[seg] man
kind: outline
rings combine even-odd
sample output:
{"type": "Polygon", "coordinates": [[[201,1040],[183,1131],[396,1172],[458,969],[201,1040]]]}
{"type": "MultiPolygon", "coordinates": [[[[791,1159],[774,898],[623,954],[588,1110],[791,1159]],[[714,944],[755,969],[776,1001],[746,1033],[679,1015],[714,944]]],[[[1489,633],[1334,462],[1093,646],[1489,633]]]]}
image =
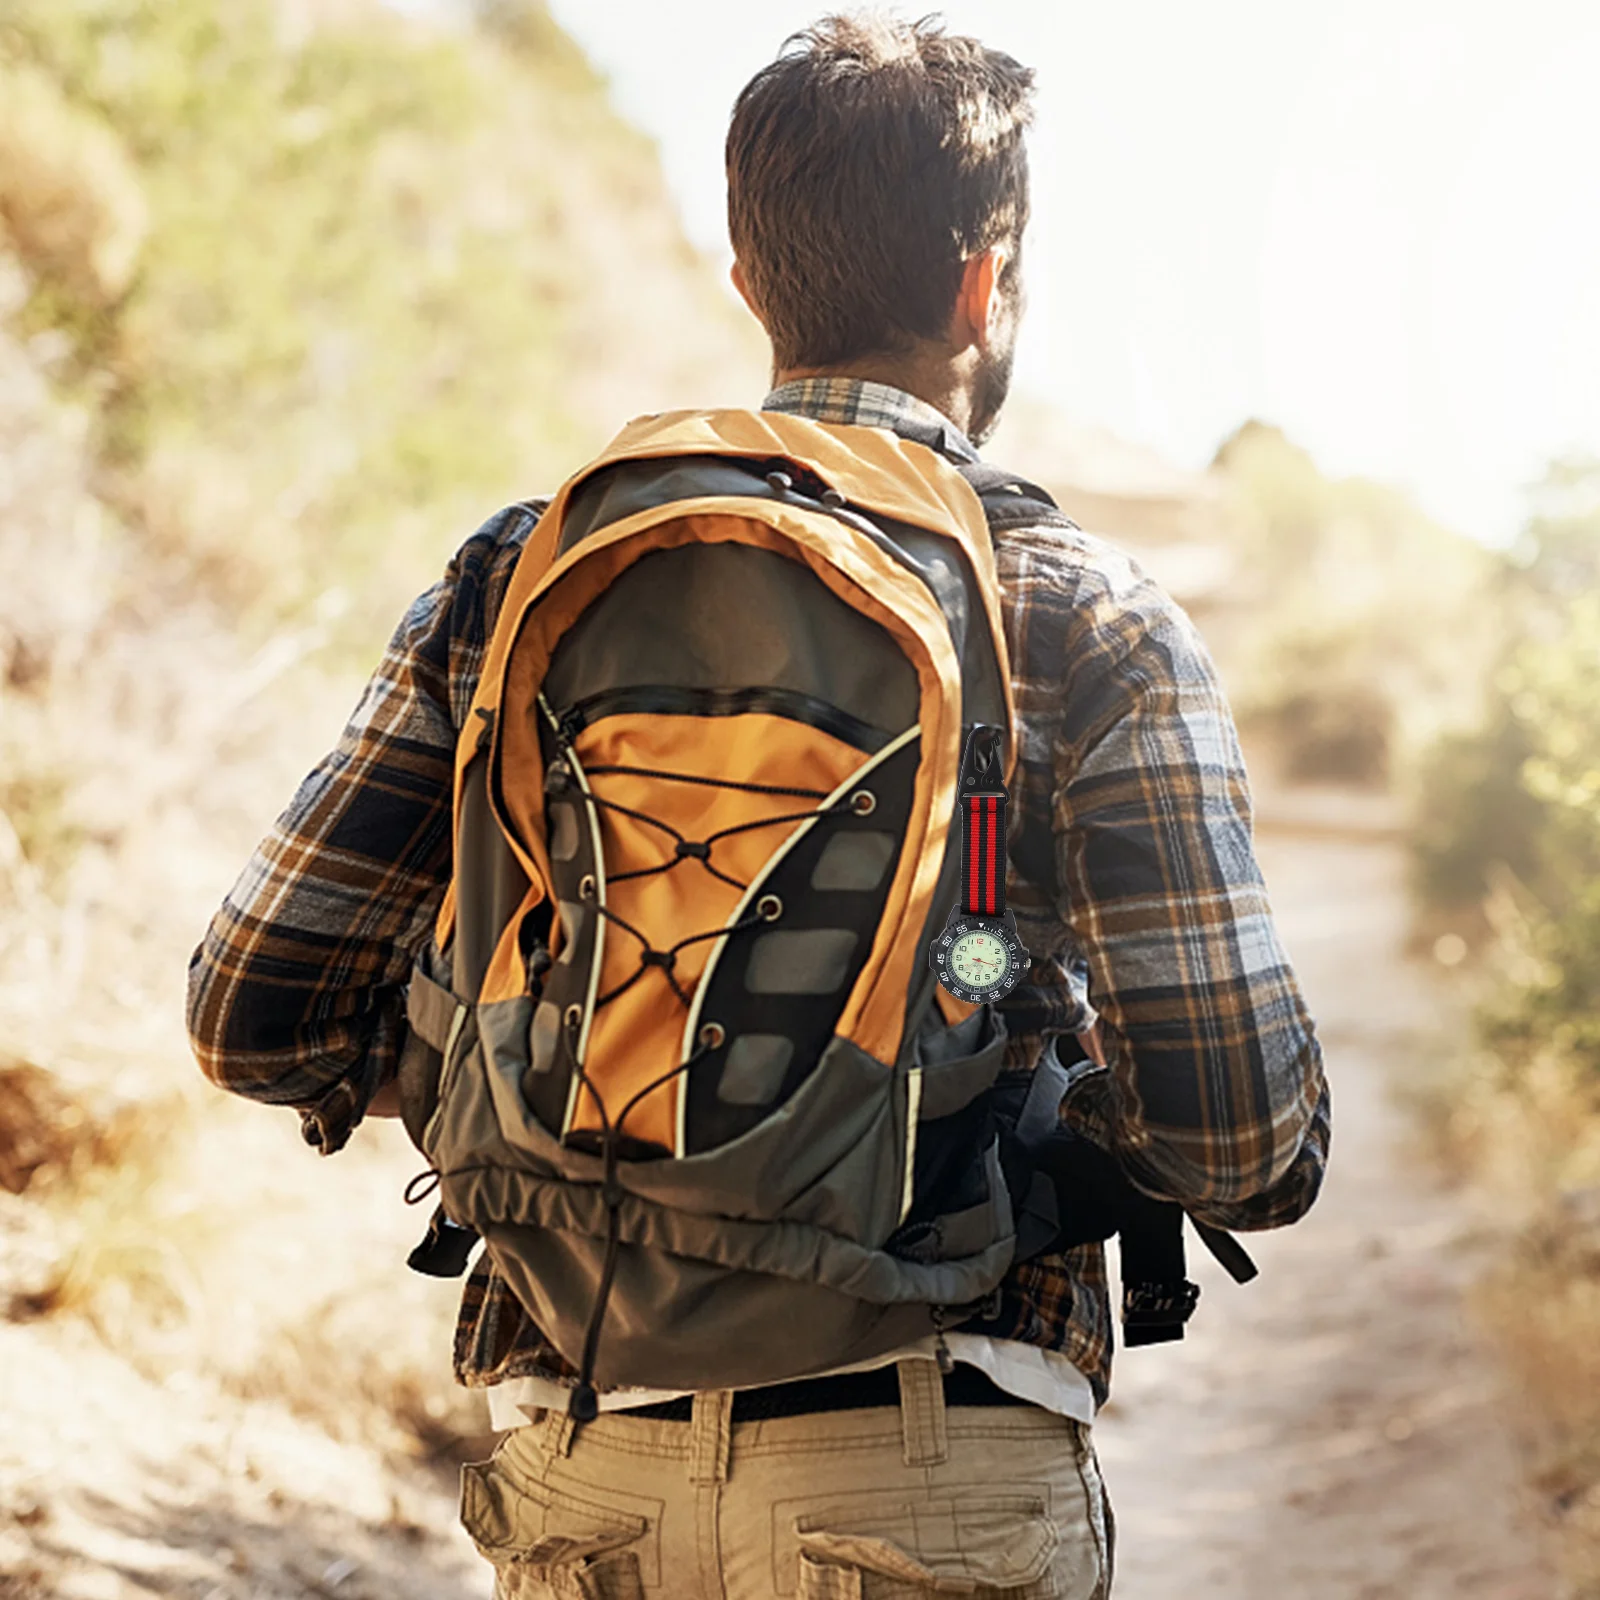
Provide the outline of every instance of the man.
{"type": "MultiPolygon", "coordinates": [[[[942,1377],[928,1340],[865,1370],[743,1391],[607,1393],[600,1417],[575,1436],[564,1402],[571,1374],[485,1260],[468,1280],[454,1358],[461,1382],[490,1387],[495,1420],[512,1430],[493,1460],[465,1471],[462,1516],[499,1573],[499,1594],[872,1596],[964,1587],[1077,1600],[1109,1592],[1114,1532],[1088,1429],[1108,1390],[1111,1318],[1101,1245],[1092,1243],[1014,1267],[984,1319],[947,1335],[954,1370],[942,1377]]],[[[1251,845],[1247,784],[1230,716],[1206,652],[1183,613],[1124,557],[1096,539],[1056,525],[1006,530],[996,548],[1020,737],[1007,894],[1033,969],[1008,1002],[1007,1070],[1029,1071],[1052,1036],[1080,1033],[1103,1042],[1103,1066],[1077,1077],[1061,1112],[1068,1126],[1114,1152],[1137,1185],[1222,1228],[1265,1228],[1293,1222],[1313,1203],[1327,1155],[1330,1110],[1317,1042],[1271,920],[1251,845]]],[[[739,96],[726,145],[735,284],[772,339],[775,385],[763,405],[828,423],[879,426],[968,462],[992,431],[1005,398],[1023,298],[1020,248],[1029,210],[1025,147],[1033,74],[1009,57],[930,25],[830,17],[797,38],[739,96]]],[[[203,1069],[224,1087],[299,1109],[327,1152],[366,1114],[390,1111],[405,981],[449,877],[452,758],[507,580],[537,516],[519,506],[490,519],[407,614],[337,750],[307,779],[216,918],[192,966],[189,1026],[203,1069]]]]}

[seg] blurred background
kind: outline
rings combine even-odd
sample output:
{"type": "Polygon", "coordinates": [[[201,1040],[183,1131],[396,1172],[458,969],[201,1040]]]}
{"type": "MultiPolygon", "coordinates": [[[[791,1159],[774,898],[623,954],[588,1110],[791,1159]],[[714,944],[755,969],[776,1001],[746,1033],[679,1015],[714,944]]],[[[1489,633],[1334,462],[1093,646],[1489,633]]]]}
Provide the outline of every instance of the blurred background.
{"type": "MultiPolygon", "coordinates": [[[[299,779],[334,741],[399,613],[498,506],[554,487],[632,415],[679,405],[760,403],[766,347],[726,285],[720,138],[736,90],[818,6],[616,0],[0,0],[0,1596],[486,1596],[488,1575],[453,1524],[454,1466],[490,1445],[485,1405],[448,1379],[456,1287],[407,1274],[402,1261],[425,1219],[399,1200],[419,1162],[396,1124],[369,1125],[333,1160],[309,1152],[292,1115],[230,1100],[204,1084],[182,1033],[184,969],[206,921],[299,779]]],[[[1587,3],[1061,6],[990,0],[944,13],[1040,71],[1028,316],[1009,415],[987,454],[1050,485],[1079,522],[1131,550],[1196,617],[1222,666],[1248,746],[1267,881],[1323,1035],[1339,1115],[1328,1190],[1304,1226],[1260,1241],[1266,1272],[1248,1291],[1212,1281],[1186,1343],[1128,1355],[1097,1433],[1123,1521],[1125,1596],[1600,1596],[1600,108],[1600,18],[1587,3]]]]}

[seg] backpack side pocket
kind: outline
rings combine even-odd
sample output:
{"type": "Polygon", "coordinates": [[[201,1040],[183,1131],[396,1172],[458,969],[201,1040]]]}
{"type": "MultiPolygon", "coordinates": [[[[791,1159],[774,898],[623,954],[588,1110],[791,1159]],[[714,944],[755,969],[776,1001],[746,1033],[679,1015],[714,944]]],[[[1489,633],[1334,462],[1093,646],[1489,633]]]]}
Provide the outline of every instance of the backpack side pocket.
{"type": "Polygon", "coordinates": [[[430,940],[418,958],[407,992],[407,1033],[398,1061],[397,1084],[402,1122],[414,1145],[422,1151],[424,1133],[437,1107],[445,1058],[462,1009],[449,985],[448,968],[430,940]]]}

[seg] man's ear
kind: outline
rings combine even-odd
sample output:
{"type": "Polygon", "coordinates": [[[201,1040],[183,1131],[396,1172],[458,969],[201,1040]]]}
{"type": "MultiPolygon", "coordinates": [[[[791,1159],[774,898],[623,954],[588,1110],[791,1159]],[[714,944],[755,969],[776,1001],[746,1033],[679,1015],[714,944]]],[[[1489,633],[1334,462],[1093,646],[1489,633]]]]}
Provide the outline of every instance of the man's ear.
{"type": "Polygon", "coordinates": [[[951,323],[950,342],[957,349],[965,349],[975,344],[982,348],[988,345],[996,321],[1001,299],[999,284],[1001,275],[1009,259],[1009,251],[1004,245],[998,245],[970,257],[964,263],[951,323]]]}
{"type": "Polygon", "coordinates": [[[729,273],[730,281],[756,320],[765,327],[764,320],[752,297],[742,265],[736,257],[731,265],[729,273]]]}

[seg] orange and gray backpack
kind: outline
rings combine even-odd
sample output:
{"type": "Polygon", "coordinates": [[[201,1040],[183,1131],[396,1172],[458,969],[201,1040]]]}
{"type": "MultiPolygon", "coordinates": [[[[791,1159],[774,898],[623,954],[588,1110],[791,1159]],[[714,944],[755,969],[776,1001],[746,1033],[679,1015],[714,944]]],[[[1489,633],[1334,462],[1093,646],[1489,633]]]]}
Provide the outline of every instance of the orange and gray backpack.
{"type": "MultiPolygon", "coordinates": [[[[724,411],[643,417],[559,491],[528,538],[498,617],[456,762],[454,877],[410,988],[401,1093],[407,1127],[439,1177],[441,1221],[482,1236],[494,1265],[555,1347],[580,1370],[571,1414],[593,1416],[596,1384],[700,1389],[785,1380],[879,1355],[979,1312],[1019,1253],[1043,1247],[1057,1231],[1049,1183],[1012,1193],[988,1096],[1000,1071],[1007,1030],[995,1004],[965,1005],[937,983],[927,955],[962,885],[957,780],[967,730],[982,723],[1003,730],[1005,776],[1016,765],[1015,723],[991,532],[996,499],[1048,496],[879,428],[822,424],[788,414],[724,411]]],[[[1063,1074],[1048,1052],[1020,1120],[1053,1125],[1063,1074]]]]}

